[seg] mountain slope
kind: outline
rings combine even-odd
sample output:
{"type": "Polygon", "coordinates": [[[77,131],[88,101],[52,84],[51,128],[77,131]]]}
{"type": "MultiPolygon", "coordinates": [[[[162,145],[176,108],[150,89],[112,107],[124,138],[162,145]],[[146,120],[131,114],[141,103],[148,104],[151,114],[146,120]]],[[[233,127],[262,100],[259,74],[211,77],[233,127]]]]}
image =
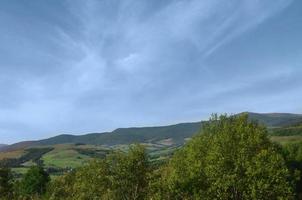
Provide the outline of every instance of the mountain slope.
{"type": "MultiPolygon", "coordinates": [[[[77,143],[99,145],[106,145],[110,146],[117,145],[125,145],[133,143],[157,143],[163,140],[169,139],[173,145],[179,145],[184,143],[186,139],[191,137],[200,130],[202,123],[200,122],[195,122],[191,123],[182,123],[168,126],[152,127],[128,128],[120,128],[111,132],[99,133],[92,133],[84,135],[67,135],[65,134],[38,141],[22,142],[0,148],[0,151],[7,151],[34,146],[45,145],[53,145],[71,143],[75,144],[77,143]]],[[[302,114],[278,113],[256,113],[246,112],[251,120],[257,121],[272,130],[270,133],[274,135],[282,135],[283,127],[289,127],[302,123],[302,114]],[[274,130],[278,130],[278,134],[274,134],[274,130]]],[[[300,134],[302,130],[295,128],[294,134],[300,134]]]]}
{"type": "Polygon", "coordinates": [[[0,152],[3,151],[14,151],[19,149],[23,149],[29,147],[29,146],[33,146],[37,143],[33,141],[23,141],[25,142],[21,142],[10,145],[5,145],[0,147],[0,152]]]}
{"type": "Polygon", "coordinates": [[[61,135],[47,139],[43,140],[37,142],[38,145],[51,145],[65,143],[83,143],[87,144],[110,145],[126,144],[135,143],[150,142],[154,142],[166,139],[172,138],[175,144],[184,143],[185,138],[191,137],[192,135],[200,130],[201,126],[201,122],[196,122],[194,123],[185,123],[167,126],[155,127],[129,128],[120,128],[115,130],[111,132],[99,133],[95,133],[84,135],[79,136],[69,135],[61,135]]]}
{"type": "MultiPolygon", "coordinates": [[[[162,140],[171,138],[175,144],[183,144],[186,138],[192,137],[195,133],[199,131],[202,125],[202,122],[195,122],[191,123],[182,123],[174,125],[157,127],[126,128],[120,128],[115,130],[111,132],[99,133],[94,133],[83,135],[78,136],[70,135],[61,135],[47,139],[36,142],[40,145],[51,145],[65,143],[82,143],[87,144],[108,145],[129,144],[139,142],[137,143],[156,142],[162,140]]],[[[280,113],[268,113],[264,114],[247,112],[249,118],[271,128],[281,127],[302,122],[302,115],[298,114],[280,113]]]]}
{"type": "Polygon", "coordinates": [[[256,113],[248,112],[249,117],[251,120],[255,120],[265,125],[270,128],[271,127],[276,127],[289,126],[297,123],[302,122],[302,115],[300,114],[282,113],[263,113],[265,114],[260,113],[256,113]]]}

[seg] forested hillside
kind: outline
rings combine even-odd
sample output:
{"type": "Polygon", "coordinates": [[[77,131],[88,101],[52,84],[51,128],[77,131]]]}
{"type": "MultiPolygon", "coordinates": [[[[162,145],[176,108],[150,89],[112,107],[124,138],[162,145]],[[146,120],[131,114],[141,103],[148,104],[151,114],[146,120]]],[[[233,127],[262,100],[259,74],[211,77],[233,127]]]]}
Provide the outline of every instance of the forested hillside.
{"type": "MultiPolygon", "coordinates": [[[[174,125],[157,127],[145,127],[123,128],[117,129],[111,132],[99,133],[94,133],[76,136],[77,135],[68,135],[64,134],[38,141],[34,141],[22,142],[0,148],[1,151],[11,150],[42,145],[52,145],[72,143],[74,144],[79,143],[83,144],[102,145],[109,145],[107,146],[136,143],[143,143],[156,142],[167,139],[171,139],[176,145],[185,143],[186,139],[191,137],[202,128],[202,122],[195,122],[191,123],[182,123],[174,125]]],[[[249,120],[258,122],[266,126],[270,129],[276,131],[273,135],[279,135],[282,133],[276,132],[279,130],[290,129],[297,129],[301,127],[302,121],[302,115],[298,114],[280,113],[270,113],[264,114],[247,112],[249,120]]],[[[295,133],[288,133],[291,135],[295,133]]]]}
{"type": "Polygon", "coordinates": [[[79,143],[90,144],[105,145],[130,144],[136,142],[140,143],[144,142],[148,142],[157,141],[169,138],[172,138],[175,143],[180,144],[184,143],[184,139],[190,137],[195,133],[202,127],[200,121],[195,123],[186,123],[173,125],[169,126],[155,127],[129,128],[120,128],[115,130],[111,132],[101,133],[96,133],[79,136],[67,135],[60,135],[49,139],[43,140],[37,142],[38,145],[49,145],[67,143],[79,143]]]}

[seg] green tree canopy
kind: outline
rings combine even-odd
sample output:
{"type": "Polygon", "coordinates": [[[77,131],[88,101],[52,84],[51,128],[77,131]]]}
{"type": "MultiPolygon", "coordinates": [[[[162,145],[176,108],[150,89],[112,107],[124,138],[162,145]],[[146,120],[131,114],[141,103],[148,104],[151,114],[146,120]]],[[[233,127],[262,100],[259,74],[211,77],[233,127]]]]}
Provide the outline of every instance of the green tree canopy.
{"type": "Polygon", "coordinates": [[[92,161],[90,164],[62,177],[56,179],[50,186],[48,194],[49,199],[67,199],[96,200],[100,199],[111,200],[128,200],[145,199],[147,195],[148,179],[149,165],[149,161],[144,147],[140,145],[131,145],[127,152],[118,151],[110,154],[105,159],[92,161]]]}
{"type": "Polygon", "coordinates": [[[5,199],[5,198],[9,199],[10,198],[12,194],[13,184],[12,174],[10,169],[4,168],[0,168],[0,199],[5,199]]]}
{"type": "Polygon", "coordinates": [[[147,194],[148,181],[149,161],[144,147],[140,145],[132,145],[129,150],[127,154],[121,152],[117,152],[108,157],[108,163],[110,167],[110,175],[109,177],[111,181],[112,187],[112,199],[131,200],[135,200],[139,199],[140,200],[145,198],[147,194]]]}
{"type": "Polygon", "coordinates": [[[302,142],[292,142],[285,144],[282,149],[289,169],[290,169],[292,174],[297,176],[298,178],[296,185],[295,191],[296,191],[298,198],[298,199],[302,199],[302,155],[302,142]]]}
{"type": "Polygon", "coordinates": [[[249,122],[247,115],[235,116],[228,117],[224,116],[217,117],[216,115],[211,118],[209,122],[203,125],[202,132],[192,139],[184,148],[180,150],[174,155],[169,164],[163,171],[162,185],[165,189],[158,192],[157,196],[162,199],[256,199],[289,199],[293,198],[293,194],[292,184],[289,182],[290,174],[285,164],[283,157],[277,148],[268,140],[266,128],[254,122],[249,122]]]}
{"type": "Polygon", "coordinates": [[[35,195],[40,195],[45,193],[47,184],[50,180],[49,174],[46,172],[45,172],[43,168],[39,166],[34,166],[30,168],[26,174],[25,174],[20,183],[20,193],[26,196],[35,195]]]}

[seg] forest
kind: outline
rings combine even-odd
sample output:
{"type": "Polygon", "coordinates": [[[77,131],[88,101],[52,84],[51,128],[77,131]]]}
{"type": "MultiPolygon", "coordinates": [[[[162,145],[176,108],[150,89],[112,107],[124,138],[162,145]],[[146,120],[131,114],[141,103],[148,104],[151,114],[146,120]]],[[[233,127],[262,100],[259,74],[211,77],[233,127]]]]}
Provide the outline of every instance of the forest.
{"type": "MultiPolygon", "coordinates": [[[[152,161],[143,144],[131,144],[127,151],[119,150],[112,151],[101,158],[97,158],[82,166],[75,169],[71,169],[59,176],[50,175],[43,167],[43,162],[39,162],[33,166],[21,177],[15,177],[10,168],[3,166],[0,170],[0,199],[17,199],[78,200],[91,200],[95,199],[106,200],[169,200],[228,199],[241,200],[250,199],[254,200],[259,199],[267,200],[278,199],[302,199],[302,183],[301,179],[302,165],[302,142],[293,142],[282,145],[272,141],[269,137],[269,131],[266,126],[250,120],[246,114],[228,116],[224,115],[213,115],[210,120],[204,123],[199,133],[186,142],[184,146],[178,148],[169,159],[159,162],[152,161]]],[[[32,157],[39,157],[37,153],[31,152],[32,157]]],[[[46,152],[52,150],[45,148],[46,152]]]]}

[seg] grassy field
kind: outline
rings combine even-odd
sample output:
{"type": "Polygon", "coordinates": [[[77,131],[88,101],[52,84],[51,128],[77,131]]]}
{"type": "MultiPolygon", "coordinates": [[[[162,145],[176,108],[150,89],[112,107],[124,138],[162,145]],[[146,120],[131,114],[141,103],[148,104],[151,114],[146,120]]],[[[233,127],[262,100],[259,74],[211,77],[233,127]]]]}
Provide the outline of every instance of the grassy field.
{"type": "Polygon", "coordinates": [[[5,152],[0,152],[0,160],[5,159],[19,158],[20,157],[24,154],[24,150],[22,149],[20,150],[5,152]]]}
{"type": "Polygon", "coordinates": [[[49,152],[42,156],[42,159],[44,162],[45,167],[64,168],[74,168],[82,166],[83,164],[88,162],[91,158],[89,156],[81,154],[73,148],[75,147],[75,146],[71,144],[63,144],[61,145],[54,145],[55,149],[54,150],[49,152]]]}
{"type": "MultiPolygon", "coordinates": [[[[39,160],[43,161],[43,163],[46,169],[53,169],[62,170],[72,168],[76,168],[82,166],[94,158],[95,157],[83,154],[78,150],[84,150],[90,152],[98,152],[105,149],[103,147],[90,145],[86,145],[64,144],[59,144],[61,145],[46,146],[54,149],[42,155],[39,160]]],[[[21,149],[17,151],[5,152],[0,152],[0,160],[5,159],[12,159],[19,158],[24,155],[29,151],[25,148],[26,149],[21,149]]],[[[38,164],[33,160],[28,160],[24,162],[18,167],[13,167],[13,172],[18,175],[24,174],[29,168],[29,167],[38,164]]],[[[43,146],[39,147],[35,147],[35,149],[42,149],[47,147],[43,146]]],[[[105,152],[100,152],[103,153],[105,152]]]]}
{"type": "Polygon", "coordinates": [[[282,144],[282,145],[290,142],[302,142],[302,136],[298,135],[293,135],[295,136],[271,136],[270,139],[275,142],[282,144]]]}
{"type": "Polygon", "coordinates": [[[20,168],[12,168],[12,171],[17,174],[25,174],[28,170],[30,168],[22,167],[20,168]]]}

